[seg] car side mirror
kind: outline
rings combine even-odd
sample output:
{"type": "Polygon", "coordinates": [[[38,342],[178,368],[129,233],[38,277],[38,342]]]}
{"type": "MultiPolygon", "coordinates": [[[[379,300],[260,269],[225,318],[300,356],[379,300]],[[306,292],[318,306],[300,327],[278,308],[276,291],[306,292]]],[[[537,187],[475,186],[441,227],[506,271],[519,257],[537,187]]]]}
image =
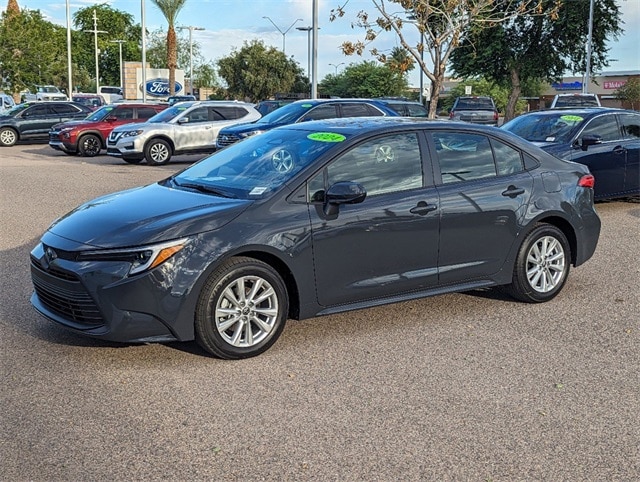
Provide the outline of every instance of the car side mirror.
{"type": "Polygon", "coordinates": [[[586,151],[589,145],[590,146],[600,144],[602,143],[602,140],[600,136],[594,135],[585,135],[585,136],[581,138],[579,144],[582,149],[582,150],[586,151]]]}
{"type": "Polygon", "coordinates": [[[113,122],[118,120],[116,116],[115,116],[112,115],[105,118],[105,121],[109,122],[113,122]]]}
{"type": "Polygon", "coordinates": [[[184,124],[189,122],[189,118],[187,117],[182,117],[184,118],[180,118],[177,122],[179,124],[184,124]]]}
{"type": "Polygon", "coordinates": [[[355,204],[363,202],[365,199],[367,194],[365,188],[360,184],[355,182],[348,181],[344,182],[338,182],[329,187],[325,195],[324,211],[327,216],[338,214],[340,204],[355,204]]]}

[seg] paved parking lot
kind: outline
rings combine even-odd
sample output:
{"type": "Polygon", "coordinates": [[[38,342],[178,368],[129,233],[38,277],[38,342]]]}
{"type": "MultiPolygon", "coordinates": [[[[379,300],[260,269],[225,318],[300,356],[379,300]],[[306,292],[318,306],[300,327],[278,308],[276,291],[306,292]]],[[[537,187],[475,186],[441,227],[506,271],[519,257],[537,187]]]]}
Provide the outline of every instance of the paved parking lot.
{"type": "Polygon", "coordinates": [[[279,341],[265,355],[234,363],[211,358],[194,343],[116,345],[75,336],[43,319],[30,306],[29,253],[51,221],[82,202],[107,192],[159,180],[196,159],[184,157],[164,167],[133,166],[105,156],[89,159],[67,157],[43,144],[0,149],[1,264],[0,351],[2,359],[0,479],[10,481],[99,480],[350,480],[591,481],[640,480],[640,202],[622,201],[597,204],[604,230],[594,259],[572,271],[563,293],[552,302],[540,305],[521,304],[490,290],[437,297],[298,322],[290,321],[279,341]]]}

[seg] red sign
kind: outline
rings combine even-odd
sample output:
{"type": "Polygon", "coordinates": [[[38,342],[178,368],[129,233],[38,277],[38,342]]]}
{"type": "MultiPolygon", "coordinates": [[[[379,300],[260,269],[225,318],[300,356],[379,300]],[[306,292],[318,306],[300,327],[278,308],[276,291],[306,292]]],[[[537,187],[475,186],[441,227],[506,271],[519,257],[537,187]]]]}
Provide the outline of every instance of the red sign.
{"type": "Polygon", "coordinates": [[[603,84],[604,89],[618,89],[626,84],[626,80],[622,80],[624,81],[605,81],[603,84]]]}

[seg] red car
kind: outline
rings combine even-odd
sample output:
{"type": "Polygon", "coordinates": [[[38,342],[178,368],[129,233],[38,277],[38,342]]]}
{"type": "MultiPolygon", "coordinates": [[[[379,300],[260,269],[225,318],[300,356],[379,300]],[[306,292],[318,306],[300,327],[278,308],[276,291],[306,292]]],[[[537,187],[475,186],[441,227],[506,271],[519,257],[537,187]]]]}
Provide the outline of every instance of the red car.
{"type": "Polygon", "coordinates": [[[101,150],[105,148],[105,142],[112,130],[118,126],[130,123],[144,122],[166,108],[167,105],[159,104],[125,103],[104,106],[92,113],[85,119],[57,124],[52,127],[49,133],[49,145],[54,149],[62,151],[69,155],[75,155],[79,153],[82,156],[93,157],[99,154],[101,150]]]}

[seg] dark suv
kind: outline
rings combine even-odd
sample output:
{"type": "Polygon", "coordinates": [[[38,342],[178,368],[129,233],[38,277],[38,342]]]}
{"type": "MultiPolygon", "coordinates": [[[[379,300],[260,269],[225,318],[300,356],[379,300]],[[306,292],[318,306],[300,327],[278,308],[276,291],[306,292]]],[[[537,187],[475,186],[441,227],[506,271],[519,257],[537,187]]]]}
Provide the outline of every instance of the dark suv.
{"type": "Polygon", "coordinates": [[[49,101],[47,102],[25,102],[17,105],[0,116],[0,146],[9,147],[19,141],[34,140],[46,140],[50,129],[54,125],[67,120],[80,119],[87,117],[92,111],[89,107],[74,102],[62,101],[49,101]]]}
{"type": "Polygon", "coordinates": [[[499,113],[492,98],[485,96],[464,96],[456,98],[449,115],[451,120],[461,121],[496,126],[499,119],[499,113]]]}
{"type": "Polygon", "coordinates": [[[144,122],[166,108],[167,104],[143,104],[127,103],[104,106],[85,119],[58,124],[52,127],[49,133],[49,145],[53,148],[64,152],[70,155],[74,155],[78,153],[83,156],[90,157],[98,155],[102,149],[106,149],[106,140],[113,129],[118,126],[131,123],[144,122]]]}

